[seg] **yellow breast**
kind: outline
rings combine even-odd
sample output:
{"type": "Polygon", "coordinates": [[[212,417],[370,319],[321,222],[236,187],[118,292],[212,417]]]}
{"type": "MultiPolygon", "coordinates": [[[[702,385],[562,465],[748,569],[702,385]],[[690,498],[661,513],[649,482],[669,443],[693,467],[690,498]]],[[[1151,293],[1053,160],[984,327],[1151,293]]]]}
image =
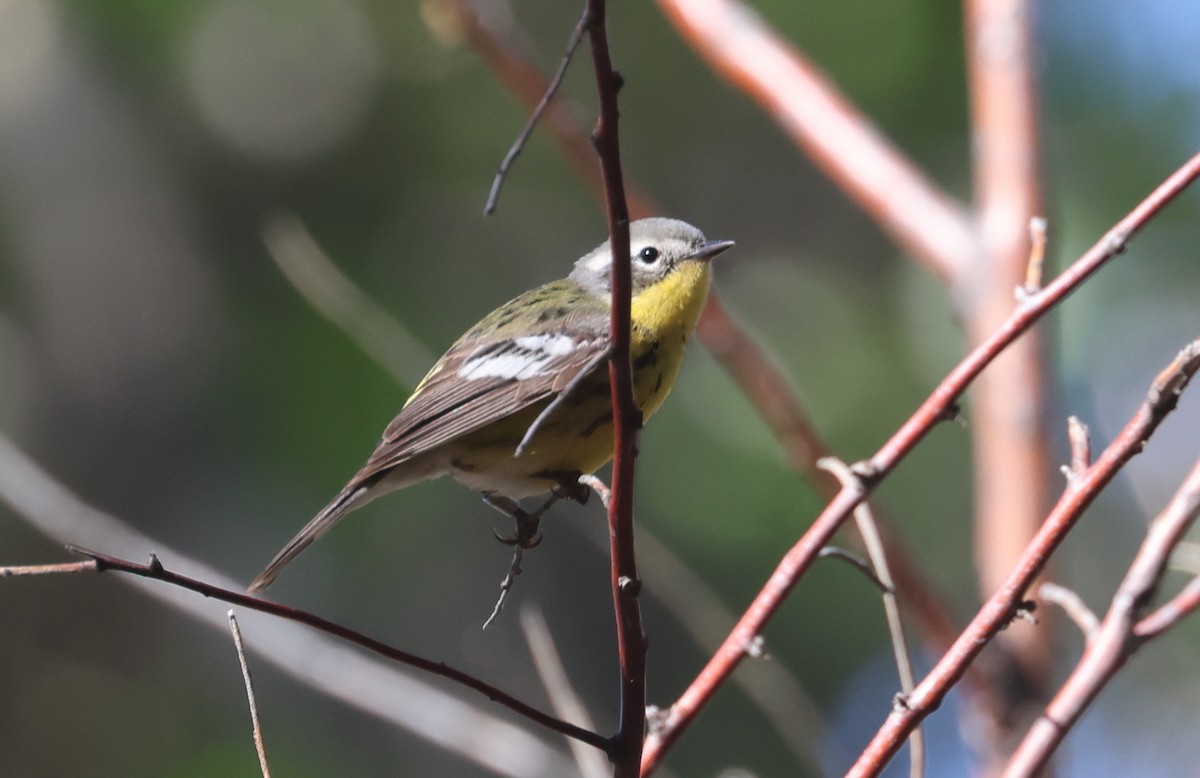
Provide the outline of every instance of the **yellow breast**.
{"type": "Polygon", "coordinates": [[[684,355],[686,346],[703,309],[711,282],[711,269],[708,261],[684,261],[665,278],[640,292],[632,299],[631,308],[633,322],[631,348],[634,378],[634,394],[646,420],[659,408],[676,380],[684,355]]]}

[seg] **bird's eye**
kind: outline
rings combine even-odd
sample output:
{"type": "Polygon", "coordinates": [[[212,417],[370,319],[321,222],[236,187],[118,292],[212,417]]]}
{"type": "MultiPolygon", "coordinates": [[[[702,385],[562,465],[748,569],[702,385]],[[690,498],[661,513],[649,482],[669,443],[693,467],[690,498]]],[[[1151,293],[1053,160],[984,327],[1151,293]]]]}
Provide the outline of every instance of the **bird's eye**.
{"type": "Polygon", "coordinates": [[[644,264],[650,264],[657,260],[659,256],[659,251],[653,247],[646,247],[639,252],[637,256],[644,264]]]}

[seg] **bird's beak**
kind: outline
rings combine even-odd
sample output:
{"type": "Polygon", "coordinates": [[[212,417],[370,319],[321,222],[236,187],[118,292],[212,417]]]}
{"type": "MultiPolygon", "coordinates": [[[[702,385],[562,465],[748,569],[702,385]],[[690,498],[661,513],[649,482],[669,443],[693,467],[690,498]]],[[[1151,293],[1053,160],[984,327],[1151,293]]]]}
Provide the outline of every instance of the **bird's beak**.
{"type": "Polygon", "coordinates": [[[735,245],[735,242],[731,240],[714,240],[712,241],[706,241],[700,249],[687,258],[691,260],[708,261],[735,245]]]}

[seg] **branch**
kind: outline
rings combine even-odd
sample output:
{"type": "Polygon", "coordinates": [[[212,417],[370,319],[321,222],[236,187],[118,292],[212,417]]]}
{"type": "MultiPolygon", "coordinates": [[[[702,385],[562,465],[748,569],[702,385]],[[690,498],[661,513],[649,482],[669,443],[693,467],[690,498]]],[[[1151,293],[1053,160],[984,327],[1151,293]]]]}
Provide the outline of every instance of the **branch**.
{"type": "Polygon", "coordinates": [[[633,494],[638,433],[642,418],[633,396],[632,369],[630,352],[632,280],[631,282],[629,220],[620,159],[618,95],[622,80],[612,67],[607,40],[605,0],[587,0],[588,29],[599,102],[599,118],[592,136],[602,170],[611,253],[611,357],[609,364],[614,436],[614,451],[608,520],[610,531],[611,576],[621,677],[620,692],[620,723],[609,753],[615,776],[637,776],[646,724],[646,645],[638,596],[640,585],[636,567],[633,521],[633,494]]]}
{"type": "Polygon", "coordinates": [[[908,708],[891,713],[848,775],[858,778],[877,775],[900,747],[908,733],[938,706],[970,662],[996,634],[1006,627],[1023,604],[1025,593],[1048,559],[1090,503],[1128,461],[1143,449],[1147,440],[1162,421],[1174,408],[1181,392],[1200,367],[1200,341],[1195,341],[1182,351],[1167,369],[1154,380],[1144,402],[1118,436],[1087,471],[1081,475],[1075,488],[1066,490],[1001,586],[983,606],[953,646],[919,685],[909,700],[908,708]]]}
{"type": "Polygon", "coordinates": [[[1126,247],[1131,237],[1200,174],[1200,154],[1195,155],[1165,181],[1048,286],[1019,305],[1002,326],[974,350],[937,386],[931,395],[871,459],[856,466],[859,482],[842,488],[796,544],[789,550],[726,640],[678,701],[674,704],[662,730],[648,740],[643,761],[643,774],[652,772],[669,748],[716,690],[746,656],[746,651],[830,538],[875,485],[919,443],[939,421],[953,416],[959,396],[984,368],[1042,316],[1126,247]]]}
{"type": "MultiPolygon", "coordinates": [[[[69,550],[95,563],[95,567],[85,566],[68,572],[97,572],[116,571],[161,582],[200,594],[206,597],[237,605],[310,627],[366,649],[381,656],[447,679],[481,693],[493,701],[546,728],[604,750],[608,748],[608,738],[548,715],[501,690],[469,674],[437,661],[427,659],[394,647],[337,623],[303,610],[265,600],[167,570],[153,553],[148,563],[141,564],[79,547],[67,546],[69,550]]],[[[4,569],[0,567],[0,577],[5,577],[4,569]]]]}
{"type": "MultiPolygon", "coordinates": [[[[268,662],[304,685],[445,749],[474,764],[512,778],[545,774],[566,774],[572,763],[529,731],[421,679],[399,665],[375,658],[302,625],[249,612],[241,616],[241,624],[253,627],[245,636],[246,645],[268,662]]],[[[85,503],[57,482],[0,434],[0,498],[41,534],[61,543],[71,542],[122,549],[156,548],[187,574],[230,590],[240,589],[242,584],[216,570],[171,549],[159,540],[134,531],[128,524],[85,503]]],[[[223,634],[229,629],[225,611],[182,589],[135,577],[125,579],[138,589],[175,610],[223,634]]],[[[96,565],[89,560],[70,567],[96,565]]]]}
{"type": "Polygon", "coordinates": [[[1139,639],[1148,640],[1168,630],[1188,615],[1200,607],[1200,576],[1190,580],[1177,595],[1140,621],[1136,626],[1134,632],[1139,639]]]}
{"type": "Polygon", "coordinates": [[[947,286],[961,276],[976,244],[968,217],[962,206],[941,191],[822,75],[814,65],[766,25],[750,7],[737,0],[657,0],[668,19],[714,70],[758,102],[798,146],[904,250],[910,253],[947,286]]]}
{"type": "MultiPolygon", "coordinates": [[[[1153,597],[1166,571],[1171,551],[1181,540],[1200,510],[1200,460],[1199,458],[1167,506],[1150,525],[1146,538],[1114,596],[1111,607],[1074,670],[1027,734],[1008,765],[1004,775],[1009,778],[1038,775],[1062,740],[1090,704],[1124,664],[1152,636],[1162,635],[1162,630],[1140,638],[1135,632],[1141,612],[1153,597]]],[[[1196,341],[1196,359],[1200,362],[1200,341],[1196,341]]]]}

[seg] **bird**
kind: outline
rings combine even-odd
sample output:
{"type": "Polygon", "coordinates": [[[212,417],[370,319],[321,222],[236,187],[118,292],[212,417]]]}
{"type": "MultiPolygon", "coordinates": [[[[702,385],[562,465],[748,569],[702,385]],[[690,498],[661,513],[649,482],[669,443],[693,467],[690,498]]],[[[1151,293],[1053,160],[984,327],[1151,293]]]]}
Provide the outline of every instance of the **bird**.
{"type": "MultiPolygon", "coordinates": [[[[577,260],[568,276],[525,292],[491,312],[459,338],[432,367],[385,430],[375,450],[342,490],[287,543],[250,585],[248,593],[259,594],[276,579],[282,569],[344,517],[380,495],[448,474],[521,522],[519,499],[552,492],[548,504],[565,495],[583,502],[587,493],[578,480],[606,465],[613,455],[613,427],[608,372],[602,368],[611,352],[611,245],[607,240],[577,260]]],[[[629,223],[631,281],[631,357],[634,397],[645,422],[662,404],[676,381],[688,342],[694,332],[711,285],[710,260],[735,245],[730,240],[708,240],[698,228],[680,220],[656,217],[629,223]]]]}

